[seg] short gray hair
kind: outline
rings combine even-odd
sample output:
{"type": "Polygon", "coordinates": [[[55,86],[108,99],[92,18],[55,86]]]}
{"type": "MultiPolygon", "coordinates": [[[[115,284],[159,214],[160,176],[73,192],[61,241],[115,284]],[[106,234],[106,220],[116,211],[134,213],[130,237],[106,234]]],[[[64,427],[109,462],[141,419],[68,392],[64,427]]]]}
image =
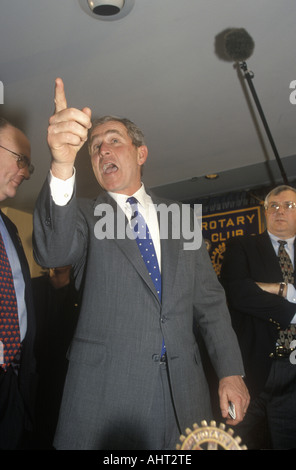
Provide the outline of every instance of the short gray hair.
{"type": "Polygon", "coordinates": [[[287,191],[291,191],[295,193],[296,195],[296,189],[288,185],[281,185],[273,189],[269,192],[265,198],[264,204],[265,210],[267,207],[269,198],[273,196],[276,196],[282,192],[287,191]]]}

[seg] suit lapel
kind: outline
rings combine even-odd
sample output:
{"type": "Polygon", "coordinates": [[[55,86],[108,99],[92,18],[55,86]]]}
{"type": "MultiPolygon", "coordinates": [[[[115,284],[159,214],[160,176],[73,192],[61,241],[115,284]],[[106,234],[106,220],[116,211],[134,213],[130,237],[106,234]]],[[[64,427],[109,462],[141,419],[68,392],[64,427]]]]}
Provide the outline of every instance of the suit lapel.
{"type": "Polygon", "coordinates": [[[115,234],[113,239],[123,253],[134,267],[135,269],[142,278],[149,288],[159,303],[159,300],[154,284],[149,275],[148,271],[142,258],[139,249],[135,240],[130,238],[126,236],[121,238],[117,238],[116,233],[117,235],[118,212],[120,211],[119,217],[124,220],[125,228],[128,224],[128,220],[122,210],[117,204],[112,197],[106,193],[102,193],[95,201],[95,206],[99,204],[109,204],[112,206],[114,214],[114,234],[110,232],[111,238],[115,234]]]}
{"type": "Polygon", "coordinates": [[[25,284],[25,297],[27,317],[27,327],[26,336],[24,340],[23,345],[25,342],[29,343],[34,336],[35,332],[35,321],[32,289],[31,286],[31,276],[29,267],[19,234],[17,228],[11,220],[4,214],[0,211],[3,220],[16,250],[19,260],[25,284]]]}
{"type": "Polygon", "coordinates": [[[258,238],[261,253],[266,266],[268,266],[268,271],[274,275],[276,273],[278,278],[280,279],[282,277],[282,273],[279,262],[278,258],[272,245],[272,243],[268,234],[265,230],[258,238]]]}
{"type": "Polygon", "coordinates": [[[23,248],[22,243],[20,238],[16,227],[6,215],[1,211],[0,211],[3,221],[6,227],[10,237],[12,241],[18,256],[20,263],[23,275],[25,282],[29,281],[30,275],[29,269],[28,265],[23,248]]]}
{"type": "MultiPolygon", "coordinates": [[[[168,239],[160,239],[161,245],[161,264],[162,286],[162,303],[169,301],[170,297],[173,288],[177,267],[178,257],[179,251],[180,239],[173,239],[172,234],[172,228],[173,227],[169,226],[168,235],[168,239]]],[[[158,216],[159,219],[159,213],[158,216]]],[[[160,224],[160,218],[159,221],[160,224]]]]}

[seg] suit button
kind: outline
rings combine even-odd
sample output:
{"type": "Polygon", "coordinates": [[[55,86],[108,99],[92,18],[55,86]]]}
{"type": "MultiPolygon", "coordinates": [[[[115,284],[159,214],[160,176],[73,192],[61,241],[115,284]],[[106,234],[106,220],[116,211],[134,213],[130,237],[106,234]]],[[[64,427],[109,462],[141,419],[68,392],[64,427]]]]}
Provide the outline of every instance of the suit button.
{"type": "Polygon", "coordinates": [[[45,219],[45,224],[46,226],[50,226],[51,224],[51,218],[49,217],[45,219]]]}
{"type": "Polygon", "coordinates": [[[155,354],[152,356],[152,360],[155,362],[159,362],[160,358],[161,357],[157,354],[155,354]]]}

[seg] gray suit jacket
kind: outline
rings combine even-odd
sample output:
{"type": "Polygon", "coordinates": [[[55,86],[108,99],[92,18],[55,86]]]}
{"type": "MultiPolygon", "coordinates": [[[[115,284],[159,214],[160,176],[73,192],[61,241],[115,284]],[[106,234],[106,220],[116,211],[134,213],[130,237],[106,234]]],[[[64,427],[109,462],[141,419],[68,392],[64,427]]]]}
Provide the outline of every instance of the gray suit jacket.
{"type": "MultiPolygon", "coordinates": [[[[183,250],[183,238],[161,240],[162,303],[159,302],[157,294],[139,252],[136,242],[130,239],[108,239],[98,240],[93,233],[98,218],[93,213],[98,204],[111,204],[115,211],[119,210],[111,197],[105,192],[94,201],[84,200],[79,202],[74,198],[64,207],[55,206],[51,198],[49,188],[46,181],[37,202],[34,217],[34,234],[35,256],[38,263],[44,266],[74,265],[78,282],[83,288],[83,294],[80,317],[69,355],[69,366],[55,444],[58,448],[71,449],[104,449],[116,434],[132,434],[136,448],[146,431],[145,424],[153,398],[159,364],[159,357],[163,336],[166,343],[169,373],[175,409],[182,433],[195,422],[212,418],[209,394],[198,347],[193,332],[193,322],[197,321],[218,377],[244,373],[238,343],[232,329],[223,291],[216,277],[204,245],[198,250],[183,250]]],[[[165,202],[154,197],[153,202],[157,204],[165,202]]]]}

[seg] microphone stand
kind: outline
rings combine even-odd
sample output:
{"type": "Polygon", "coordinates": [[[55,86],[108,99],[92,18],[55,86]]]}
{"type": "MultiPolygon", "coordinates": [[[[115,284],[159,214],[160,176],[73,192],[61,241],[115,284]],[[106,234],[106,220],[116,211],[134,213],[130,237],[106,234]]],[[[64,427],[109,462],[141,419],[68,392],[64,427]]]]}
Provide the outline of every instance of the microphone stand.
{"type": "Polygon", "coordinates": [[[275,144],[271,133],[261,106],[254,86],[252,80],[254,76],[254,73],[248,70],[246,62],[240,62],[239,65],[243,71],[256,105],[260,116],[262,120],[264,127],[268,137],[275,156],[277,162],[284,182],[284,184],[288,185],[288,180],[280,158],[275,144]]]}

